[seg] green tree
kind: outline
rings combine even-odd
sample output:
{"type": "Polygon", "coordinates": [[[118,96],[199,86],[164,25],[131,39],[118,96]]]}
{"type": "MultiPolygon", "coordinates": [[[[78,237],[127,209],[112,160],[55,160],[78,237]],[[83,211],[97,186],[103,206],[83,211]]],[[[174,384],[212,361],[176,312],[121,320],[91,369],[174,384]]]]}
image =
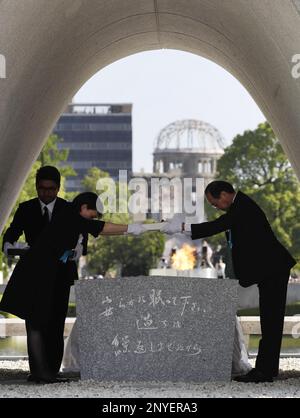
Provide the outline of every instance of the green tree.
{"type": "Polygon", "coordinates": [[[71,199],[74,197],[72,193],[65,192],[65,182],[68,177],[76,176],[75,170],[71,166],[66,163],[68,157],[69,151],[68,149],[60,149],[58,145],[63,142],[63,139],[54,134],[51,134],[45,144],[36,161],[42,166],[49,165],[59,167],[61,175],[61,182],[60,197],[63,197],[67,199],[71,199]]]}
{"type": "MultiPolygon", "coordinates": [[[[220,159],[217,166],[218,174],[217,178],[227,181],[253,198],[263,209],[277,237],[296,257],[300,257],[300,227],[298,222],[300,214],[300,190],[299,183],[285,154],[269,123],[261,123],[254,131],[246,131],[241,135],[237,135],[230,146],[225,149],[225,153],[220,159]]],[[[211,219],[217,216],[210,207],[208,212],[211,219]]]]}
{"type": "Polygon", "coordinates": [[[89,271],[94,274],[100,274],[104,275],[112,270],[120,270],[121,276],[125,276],[148,275],[150,269],[156,267],[157,263],[163,252],[164,246],[164,236],[160,233],[153,232],[146,233],[138,237],[127,236],[105,237],[100,237],[93,241],[89,244],[88,267],[89,271]]]}
{"type": "Polygon", "coordinates": [[[97,183],[99,179],[106,178],[110,178],[110,174],[102,170],[97,167],[91,167],[82,181],[82,184],[85,191],[90,191],[96,193],[97,193],[97,183]]]}
{"type": "MultiPolygon", "coordinates": [[[[101,236],[95,240],[89,239],[89,248],[87,260],[88,264],[88,270],[93,274],[105,274],[111,270],[120,270],[121,276],[142,275],[147,275],[150,269],[156,267],[157,263],[163,252],[165,239],[163,234],[154,232],[144,234],[138,237],[127,236],[107,237],[101,236]]],[[[83,181],[84,190],[89,191],[97,192],[96,185],[100,178],[109,178],[109,174],[93,166],[89,171],[83,181]]],[[[122,223],[126,224],[132,222],[131,216],[127,213],[105,213],[103,220],[116,223],[122,223]]],[[[120,202],[118,198],[118,193],[119,187],[117,183],[116,187],[117,199],[117,207],[120,202]]],[[[105,208],[107,202],[103,202],[105,208]]]]}
{"type": "Polygon", "coordinates": [[[59,197],[65,197],[65,193],[64,185],[66,176],[73,176],[76,174],[73,168],[67,165],[63,165],[66,161],[68,157],[68,150],[58,150],[58,143],[63,141],[55,135],[50,135],[42,150],[37,159],[33,164],[25,181],[15,204],[11,212],[8,222],[10,223],[20,203],[33,198],[36,197],[35,177],[37,171],[41,166],[48,165],[54,166],[59,168],[61,175],[61,187],[59,193],[59,197]]]}
{"type": "MultiPolygon", "coordinates": [[[[118,213],[119,205],[123,203],[123,207],[127,207],[127,202],[120,199],[120,195],[119,190],[120,190],[120,186],[119,182],[113,182],[115,189],[112,190],[112,194],[115,196],[116,204],[116,213],[109,213],[109,208],[107,198],[104,202],[102,199],[102,202],[106,211],[105,218],[106,221],[114,222],[119,223],[121,222],[126,223],[131,219],[128,213],[118,213]]],[[[98,180],[108,180],[109,184],[112,179],[108,173],[96,167],[91,167],[88,171],[82,182],[83,187],[84,191],[91,191],[98,194],[99,192],[107,191],[107,187],[104,190],[97,188],[98,180]]]]}
{"type": "Polygon", "coordinates": [[[58,143],[63,142],[63,140],[56,135],[55,134],[51,134],[47,140],[40,153],[37,159],[41,164],[41,166],[52,165],[53,165],[53,162],[60,163],[58,162],[64,161],[67,159],[68,155],[68,151],[69,150],[65,149],[60,150],[58,147],[58,143]]]}

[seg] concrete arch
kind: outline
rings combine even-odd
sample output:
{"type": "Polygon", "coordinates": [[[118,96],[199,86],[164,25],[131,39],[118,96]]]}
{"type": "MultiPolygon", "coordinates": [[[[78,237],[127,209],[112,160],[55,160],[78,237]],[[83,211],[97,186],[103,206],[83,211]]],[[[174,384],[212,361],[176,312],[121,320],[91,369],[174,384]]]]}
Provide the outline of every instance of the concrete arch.
{"type": "Polygon", "coordinates": [[[298,115],[300,104],[300,79],[292,77],[292,57],[300,51],[300,0],[90,0],[0,0],[0,54],[6,58],[6,77],[0,80],[0,209],[2,226],[26,175],[58,117],[76,92],[97,71],[116,60],[134,53],[152,49],[169,48],[191,52],[206,57],[227,69],[245,86],[274,128],[296,172],[300,179],[300,119],[298,115]]]}

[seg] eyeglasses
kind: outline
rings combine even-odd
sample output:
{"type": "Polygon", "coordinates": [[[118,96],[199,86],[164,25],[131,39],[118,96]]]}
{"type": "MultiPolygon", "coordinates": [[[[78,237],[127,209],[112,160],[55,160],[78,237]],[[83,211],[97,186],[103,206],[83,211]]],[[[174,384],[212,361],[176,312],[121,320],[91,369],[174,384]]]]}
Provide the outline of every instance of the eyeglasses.
{"type": "Polygon", "coordinates": [[[216,207],[216,205],[211,203],[212,202],[209,202],[210,206],[215,209],[219,209],[217,205],[216,207]]]}
{"type": "Polygon", "coordinates": [[[57,189],[57,187],[44,187],[40,186],[42,187],[38,187],[36,188],[40,191],[48,191],[55,192],[57,189]]]}

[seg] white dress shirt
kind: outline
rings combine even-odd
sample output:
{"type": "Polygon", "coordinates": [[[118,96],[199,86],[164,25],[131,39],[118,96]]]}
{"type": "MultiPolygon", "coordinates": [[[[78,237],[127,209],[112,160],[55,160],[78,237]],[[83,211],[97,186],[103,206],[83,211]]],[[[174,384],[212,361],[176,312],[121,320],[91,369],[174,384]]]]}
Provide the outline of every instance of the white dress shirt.
{"type": "Polygon", "coordinates": [[[44,215],[44,208],[47,207],[49,216],[49,221],[51,221],[52,215],[52,214],[56,200],[55,198],[51,203],[50,203],[46,205],[46,204],[39,199],[39,200],[41,207],[42,215],[44,215]]]}

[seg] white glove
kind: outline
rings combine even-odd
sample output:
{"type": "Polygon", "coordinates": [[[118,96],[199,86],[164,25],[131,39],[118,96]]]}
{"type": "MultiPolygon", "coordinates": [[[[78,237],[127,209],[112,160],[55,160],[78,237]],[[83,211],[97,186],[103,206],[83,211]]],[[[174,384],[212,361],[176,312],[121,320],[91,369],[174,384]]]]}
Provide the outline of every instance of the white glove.
{"type": "Polygon", "coordinates": [[[77,243],[77,244],[74,250],[75,251],[75,255],[71,258],[69,259],[77,262],[82,255],[83,251],[83,245],[81,243],[77,243]]]}
{"type": "Polygon", "coordinates": [[[162,223],[161,232],[172,235],[176,233],[181,233],[182,231],[182,221],[181,217],[177,217],[175,215],[172,219],[162,223]]]}
{"type": "Polygon", "coordinates": [[[74,249],[75,255],[69,260],[78,261],[81,256],[82,256],[83,250],[83,236],[81,233],[78,238],[77,244],[76,245],[74,249]]]}
{"type": "Polygon", "coordinates": [[[12,249],[15,248],[14,244],[12,244],[9,242],[5,242],[3,247],[3,251],[6,257],[8,257],[8,249],[12,249]]]}
{"type": "Polygon", "coordinates": [[[139,223],[135,224],[129,224],[127,230],[127,234],[139,235],[147,231],[146,228],[144,228],[143,224],[138,224],[139,223]]]}
{"type": "Polygon", "coordinates": [[[191,224],[189,223],[185,223],[184,228],[184,232],[190,233],[191,231],[191,224]]]}

